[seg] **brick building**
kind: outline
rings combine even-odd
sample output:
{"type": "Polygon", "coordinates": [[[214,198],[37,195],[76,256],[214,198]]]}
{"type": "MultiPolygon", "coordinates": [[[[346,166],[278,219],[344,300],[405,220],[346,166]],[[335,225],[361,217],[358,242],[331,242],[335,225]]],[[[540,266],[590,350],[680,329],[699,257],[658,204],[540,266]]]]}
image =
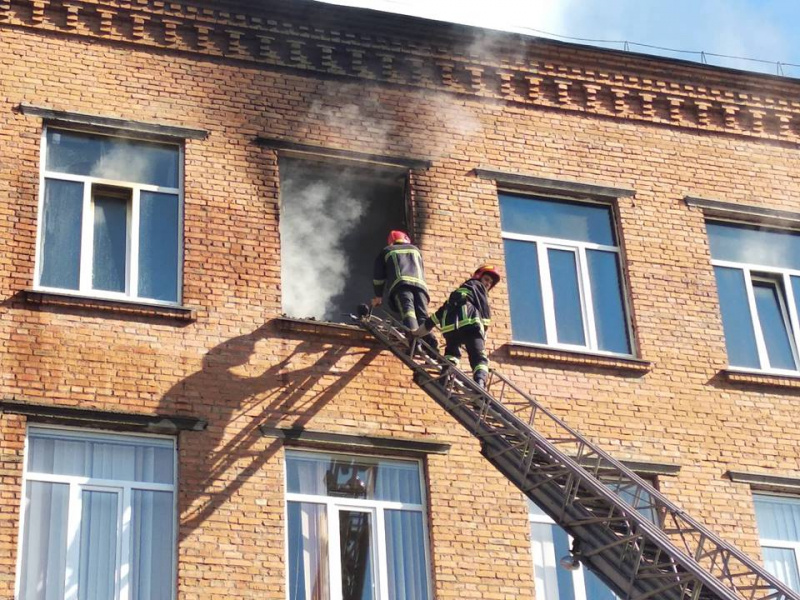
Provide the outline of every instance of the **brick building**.
{"type": "Polygon", "coordinates": [[[800,323],[800,102],[792,80],[294,0],[254,3],[139,0],[0,0],[0,407],[0,597],[45,598],[347,598],[366,588],[377,598],[601,598],[590,575],[555,570],[566,537],[481,456],[480,444],[416,386],[400,363],[347,321],[346,313],[371,294],[370,265],[390,228],[408,228],[424,253],[433,303],[438,304],[482,262],[496,263],[507,277],[492,293],[494,316],[488,342],[492,363],[577,429],[629,464],[687,511],[797,586],[800,472],[798,414],[800,323]],[[358,530],[371,553],[357,569],[338,536],[358,530]]]}

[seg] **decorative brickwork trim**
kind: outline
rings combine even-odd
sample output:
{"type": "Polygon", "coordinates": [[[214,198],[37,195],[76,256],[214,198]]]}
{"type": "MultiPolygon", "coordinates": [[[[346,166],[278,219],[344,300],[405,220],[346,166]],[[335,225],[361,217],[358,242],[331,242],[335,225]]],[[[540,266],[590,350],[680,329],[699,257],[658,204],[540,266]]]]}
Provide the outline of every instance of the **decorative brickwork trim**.
{"type": "Polygon", "coordinates": [[[609,200],[624,197],[634,196],[636,191],[626,188],[617,188],[599,185],[591,183],[545,178],[488,169],[482,167],[474,169],[475,176],[496,181],[499,187],[519,188],[528,191],[539,191],[550,194],[563,194],[609,200]]]}
{"type": "Polygon", "coordinates": [[[166,3],[161,0],[116,1],[68,0],[11,0],[0,3],[0,26],[13,26],[239,60],[322,75],[407,86],[545,108],[676,127],[800,143],[800,101],[796,101],[796,85],[764,76],[738,75],[723,70],[674,62],[679,73],[670,78],[662,60],[632,55],[623,59],[613,52],[597,50],[591,52],[604,60],[596,66],[587,65],[587,51],[578,47],[508,34],[493,34],[504,43],[489,53],[472,51],[468,37],[487,32],[418,20],[419,29],[430,33],[435,42],[425,42],[422,35],[403,37],[392,24],[395,19],[337,7],[336,17],[332,9],[300,5],[292,15],[283,4],[274,19],[241,10],[234,12],[192,4],[166,3]],[[319,22],[309,27],[309,11],[320,11],[319,22]],[[631,61],[640,65],[635,76],[630,70],[631,61]],[[346,17],[358,16],[357,24],[349,24],[346,17]],[[461,38],[446,34],[453,29],[461,38]],[[735,86],[740,78],[749,82],[735,86]]]}
{"type": "Polygon", "coordinates": [[[424,170],[430,168],[432,161],[418,158],[407,158],[359,152],[343,149],[298,143],[281,139],[261,137],[257,137],[255,141],[260,146],[278,150],[289,156],[331,158],[405,169],[410,170],[424,170]]]}
{"type": "Polygon", "coordinates": [[[789,211],[765,208],[751,205],[739,204],[688,196],[683,199],[687,206],[701,209],[709,217],[734,218],[759,224],[786,225],[800,227],[800,212],[789,211]]]}
{"type": "Polygon", "coordinates": [[[41,118],[55,125],[78,125],[93,129],[100,129],[112,132],[122,132],[143,134],[160,138],[192,139],[199,140],[205,139],[208,135],[206,130],[142,122],[81,113],[57,110],[25,104],[21,104],[18,108],[21,114],[41,118]]]}
{"type": "Polygon", "coordinates": [[[66,294],[33,290],[25,290],[24,295],[25,301],[31,304],[46,306],[59,306],[104,311],[126,315],[132,315],[146,317],[165,318],[189,322],[195,321],[197,317],[195,308],[183,306],[167,306],[155,305],[134,301],[123,301],[84,297],[66,294]]]}
{"type": "Polygon", "coordinates": [[[287,446],[313,447],[350,451],[374,451],[397,452],[407,454],[447,454],[452,446],[447,443],[377,436],[340,434],[320,431],[315,431],[298,428],[277,428],[261,425],[260,430],[265,437],[271,437],[282,439],[287,446]]]}
{"type": "Polygon", "coordinates": [[[198,418],[169,415],[151,415],[84,409],[21,401],[16,398],[0,400],[0,413],[23,415],[39,421],[88,426],[111,426],[150,432],[203,431],[207,426],[207,421],[198,418]]]}
{"type": "Polygon", "coordinates": [[[630,372],[636,374],[644,375],[652,369],[652,363],[641,359],[608,356],[596,354],[531,346],[515,343],[506,344],[508,356],[516,358],[532,359],[538,361],[588,367],[630,372]]]}
{"type": "Polygon", "coordinates": [[[739,483],[746,483],[755,489],[761,489],[765,490],[791,492],[795,493],[800,492],[800,477],[789,477],[730,470],[726,473],[731,481],[739,483]]]}

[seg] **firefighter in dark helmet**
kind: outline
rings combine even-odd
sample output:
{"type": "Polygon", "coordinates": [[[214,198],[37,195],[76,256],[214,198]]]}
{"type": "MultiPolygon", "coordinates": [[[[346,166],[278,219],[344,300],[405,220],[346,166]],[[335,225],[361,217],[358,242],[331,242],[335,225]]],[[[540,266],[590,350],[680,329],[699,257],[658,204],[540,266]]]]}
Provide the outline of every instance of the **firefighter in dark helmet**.
{"type": "MultiPolygon", "coordinates": [[[[406,232],[394,230],[389,233],[386,246],[375,259],[373,280],[374,296],[371,303],[374,307],[382,304],[382,296],[386,293],[390,307],[398,312],[404,325],[414,332],[428,317],[428,308],[429,296],[425,280],[422,256],[419,249],[412,243],[406,232]]],[[[427,335],[424,340],[436,349],[437,343],[432,335],[427,335]]]]}
{"type": "Polygon", "coordinates": [[[447,301],[414,333],[418,336],[429,335],[434,326],[440,327],[445,339],[445,357],[458,367],[461,356],[460,346],[465,345],[474,379],[479,386],[484,387],[488,376],[488,357],[485,351],[485,335],[491,319],[488,292],[500,281],[501,277],[497,270],[491,265],[483,265],[474,272],[472,277],[451,293],[447,301]]]}

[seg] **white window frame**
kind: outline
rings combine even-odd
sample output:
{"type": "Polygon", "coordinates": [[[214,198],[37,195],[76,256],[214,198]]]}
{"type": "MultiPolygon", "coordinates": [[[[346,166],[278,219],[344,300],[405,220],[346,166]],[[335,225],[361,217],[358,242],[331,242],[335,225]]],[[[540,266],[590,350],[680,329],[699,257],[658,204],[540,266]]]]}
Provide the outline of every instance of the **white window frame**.
{"type": "Polygon", "coordinates": [[[110,135],[89,130],[57,126],[45,126],[42,130],[40,145],[40,168],[36,250],[35,254],[34,289],[38,291],[109,300],[133,302],[140,304],[162,306],[180,306],[182,298],[183,263],[183,210],[184,151],[183,144],[172,141],[159,141],[158,143],[173,146],[178,150],[178,187],[174,188],[51,171],[46,169],[48,129],[73,133],[101,136],[121,140],[152,142],[154,140],[123,134],[110,135]],[[83,193],[81,236],[81,256],[79,268],[79,289],[55,288],[40,285],[42,252],[44,243],[43,221],[46,183],[47,179],[83,183],[83,193]],[[140,198],[142,191],[178,195],[178,213],[176,291],[176,302],[138,297],[139,263],[139,240],[140,198]],[[128,202],[127,223],[125,292],[120,292],[92,289],[94,213],[94,198],[93,189],[96,185],[128,190],[131,196],[128,202]]]}
{"type": "Polygon", "coordinates": [[[317,457],[332,459],[336,458],[353,459],[365,464],[391,463],[416,463],[419,480],[422,504],[414,504],[401,502],[315,495],[289,492],[286,466],[289,460],[284,460],[285,506],[285,535],[286,599],[290,599],[289,544],[288,511],[290,502],[310,503],[325,506],[328,530],[328,552],[331,600],[341,600],[341,563],[339,537],[339,522],[338,515],[340,510],[371,511],[374,515],[374,530],[372,537],[375,544],[374,549],[377,555],[374,559],[377,600],[389,600],[388,561],[385,524],[385,510],[401,510],[421,513],[422,518],[425,565],[428,569],[427,583],[428,599],[434,599],[430,570],[431,560],[427,519],[426,488],[423,473],[423,463],[420,459],[406,458],[400,459],[381,456],[364,455],[313,450],[287,449],[285,457],[313,455],[317,457]]]}
{"type": "MultiPolygon", "coordinates": [[[[79,538],[82,506],[82,491],[114,492],[118,495],[117,550],[115,576],[115,596],[112,600],[130,600],[130,577],[121,578],[122,573],[130,574],[132,569],[130,561],[130,526],[132,515],[132,495],[134,490],[171,492],[173,497],[172,538],[173,542],[170,597],[175,598],[175,575],[177,571],[177,541],[178,525],[177,473],[178,465],[176,438],[147,434],[127,433],[121,434],[105,431],[36,424],[27,426],[24,450],[23,480],[20,505],[20,519],[17,550],[15,589],[15,598],[19,596],[21,583],[23,543],[25,530],[27,486],[29,481],[69,484],[68,496],[67,539],[74,540],[79,538]],[[173,455],[173,484],[148,483],[29,472],[29,438],[31,431],[61,432],[72,437],[84,438],[88,440],[108,440],[112,442],[134,438],[145,438],[158,441],[158,445],[171,446],[173,455]]],[[[74,600],[77,596],[79,568],[78,544],[71,544],[66,556],[65,580],[66,600],[74,600]]]]}
{"type": "Polygon", "coordinates": [[[712,258],[711,263],[713,267],[736,269],[742,272],[744,277],[746,294],[751,317],[750,325],[754,333],[760,368],[729,365],[727,370],[743,372],[754,372],[793,376],[797,377],[800,373],[800,356],[798,352],[800,345],[800,317],[797,313],[796,306],[791,280],[791,276],[800,277],[800,270],[764,266],[751,263],[743,263],[712,258]],[[767,349],[757,309],[753,287],[753,280],[773,282],[779,285],[779,298],[780,306],[795,363],[797,367],[793,370],[773,368],[770,365],[767,349]]]}
{"type": "MultiPolygon", "coordinates": [[[[794,552],[796,565],[800,573],[800,540],[795,541],[777,540],[761,537],[759,532],[759,541],[762,548],[765,546],[775,548],[791,550],[794,552]]],[[[758,496],[767,497],[771,500],[794,505],[800,505],[800,499],[796,496],[784,495],[773,493],[754,492],[754,496],[758,496]]]]}
{"type": "MultiPolygon", "coordinates": [[[[608,356],[634,358],[635,354],[630,305],[623,266],[623,257],[620,246],[615,246],[543,236],[513,233],[502,230],[502,239],[536,243],[538,265],[539,269],[546,340],[543,344],[511,339],[513,343],[533,347],[542,347],[608,356]],[[597,333],[591,289],[587,255],[588,249],[615,253],[619,270],[619,281],[625,320],[626,334],[630,353],[620,353],[598,349],[597,333]],[[576,263],[576,272],[582,317],[585,345],[559,343],[557,337],[557,328],[553,288],[548,253],[549,249],[569,251],[575,253],[576,263]]],[[[600,206],[609,209],[615,238],[619,239],[616,215],[613,204],[547,195],[535,197],[544,201],[577,203],[587,205],[600,206]]],[[[520,191],[506,190],[500,192],[520,195],[520,191]]]]}

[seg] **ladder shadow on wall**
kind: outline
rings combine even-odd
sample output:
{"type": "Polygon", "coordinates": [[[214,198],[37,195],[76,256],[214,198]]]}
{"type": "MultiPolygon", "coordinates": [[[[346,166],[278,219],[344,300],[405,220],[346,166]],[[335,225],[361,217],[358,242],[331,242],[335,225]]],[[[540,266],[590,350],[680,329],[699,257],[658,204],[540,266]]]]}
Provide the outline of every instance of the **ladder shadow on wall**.
{"type": "Polygon", "coordinates": [[[182,435],[180,449],[182,466],[180,500],[181,521],[179,539],[183,540],[219,509],[271,460],[283,444],[279,439],[267,443],[260,430],[261,426],[303,428],[362,371],[369,365],[380,350],[372,344],[350,346],[322,339],[315,335],[280,332],[269,322],[250,333],[227,340],[205,353],[202,369],[179,382],[163,396],[159,410],[164,413],[187,412],[207,419],[208,427],[202,434],[182,435]]]}

